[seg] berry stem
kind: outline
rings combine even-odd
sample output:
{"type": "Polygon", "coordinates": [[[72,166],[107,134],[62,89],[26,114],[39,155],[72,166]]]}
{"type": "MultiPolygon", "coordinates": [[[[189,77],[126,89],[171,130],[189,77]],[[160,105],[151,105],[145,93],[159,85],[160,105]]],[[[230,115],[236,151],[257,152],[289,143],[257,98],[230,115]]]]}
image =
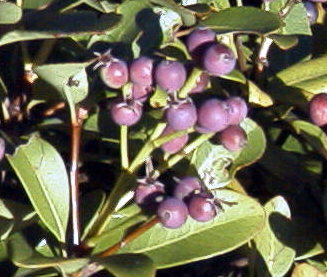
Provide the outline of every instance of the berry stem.
{"type": "Polygon", "coordinates": [[[127,169],[129,167],[128,148],[128,126],[124,125],[123,124],[120,128],[120,144],[121,160],[121,164],[123,169],[127,169]]]}
{"type": "Polygon", "coordinates": [[[100,257],[105,257],[109,256],[113,254],[126,245],[141,235],[152,227],[158,223],[158,219],[159,218],[155,217],[150,220],[137,229],[131,233],[129,234],[119,242],[112,246],[108,249],[98,255],[100,257]]]}
{"type": "Polygon", "coordinates": [[[78,171],[78,166],[80,145],[81,133],[82,126],[86,110],[80,108],[76,110],[72,108],[71,111],[72,130],[71,133],[71,166],[70,171],[71,193],[72,217],[73,239],[73,245],[79,245],[80,239],[80,227],[79,206],[79,194],[78,171]]]}

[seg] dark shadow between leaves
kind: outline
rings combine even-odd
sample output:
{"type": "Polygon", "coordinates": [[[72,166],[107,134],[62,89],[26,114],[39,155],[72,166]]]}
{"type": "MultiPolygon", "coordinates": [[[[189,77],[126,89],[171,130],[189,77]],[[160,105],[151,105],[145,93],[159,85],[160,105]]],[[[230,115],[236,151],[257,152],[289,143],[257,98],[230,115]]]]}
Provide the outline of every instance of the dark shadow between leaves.
{"type": "Polygon", "coordinates": [[[279,213],[275,212],[269,216],[269,222],[271,229],[274,233],[276,237],[280,242],[296,251],[296,256],[301,256],[308,252],[318,243],[322,245],[325,250],[326,248],[326,241],[324,240],[326,232],[323,227],[316,224],[307,219],[301,218],[296,218],[296,217],[291,220],[279,213]]]}

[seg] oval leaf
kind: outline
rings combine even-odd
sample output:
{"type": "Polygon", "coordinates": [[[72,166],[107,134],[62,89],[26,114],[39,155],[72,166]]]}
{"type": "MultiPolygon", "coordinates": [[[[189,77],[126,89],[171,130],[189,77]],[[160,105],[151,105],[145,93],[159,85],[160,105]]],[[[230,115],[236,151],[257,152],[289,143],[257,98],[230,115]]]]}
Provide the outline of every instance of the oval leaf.
{"type": "Polygon", "coordinates": [[[291,277],[325,277],[326,275],[326,273],[322,272],[313,266],[309,264],[305,263],[301,263],[296,265],[292,273],[291,277]]]}
{"type": "Polygon", "coordinates": [[[206,27],[211,28],[221,33],[233,32],[256,33],[262,34],[269,33],[281,27],[281,22],[277,15],[263,10],[258,8],[250,7],[232,7],[221,11],[212,13],[209,17],[201,22],[201,25],[205,25],[206,27]]]}
{"type": "Polygon", "coordinates": [[[319,58],[304,62],[300,62],[281,71],[277,74],[277,78],[281,80],[285,85],[301,89],[313,93],[327,92],[327,70],[326,66],[327,60],[327,55],[326,55],[319,58]]]}
{"type": "Polygon", "coordinates": [[[65,165],[60,155],[52,145],[40,138],[36,137],[32,137],[28,143],[18,147],[13,155],[8,155],[7,159],[17,175],[25,190],[35,210],[43,222],[48,228],[57,238],[60,242],[65,242],[66,231],[69,214],[69,183],[65,165]]]}
{"type": "Polygon", "coordinates": [[[289,226],[285,220],[290,219],[290,210],[288,205],[284,198],[280,196],[278,196],[269,201],[265,206],[266,215],[267,215],[265,228],[254,238],[256,247],[262,258],[257,263],[258,276],[263,276],[282,277],[291,268],[295,255],[295,250],[282,243],[281,241],[290,241],[292,237],[289,226]],[[278,238],[283,235],[282,239],[278,238]]]}
{"type": "Polygon", "coordinates": [[[13,24],[17,22],[21,19],[22,15],[22,11],[21,8],[16,5],[12,3],[0,1],[0,24],[13,24]]]}
{"type": "Polygon", "coordinates": [[[151,259],[144,255],[140,254],[120,254],[95,260],[116,277],[151,277],[155,276],[156,269],[151,259]]]}
{"type": "Polygon", "coordinates": [[[247,118],[242,121],[241,126],[247,134],[247,144],[242,150],[234,152],[230,152],[221,145],[212,144],[208,141],[200,145],[195,151],[191,159],[191,164],[196,168],[199,175],[209,189],[213,189],[227,185],[228,181],[234,176],[237,170],[255,162],[263,155],[266,145],[266,140],[263,131],[255,122],[248,118],[247,118]]]}
{"type": "Polygon", "coordinates": [[[260,204],[251,198],[232,191],[224,190],[214,191],[215,196],[225,201],[236,202],[236,205],[224,206],[224,211],[220,212],[212,221],[204,223],[196,221],[189,217],[187,221],[181,228],[175,229],[170,229],[164,228],[161,224],[157,224],[132,242],[119,251],[123,253],[143,253],[150,257],[154,262],[157,268],[163,268],[170,267],[195,261],[222,254],[233,250],[250,240],[262,227],[264,223],[264,212],[260,204]]]}

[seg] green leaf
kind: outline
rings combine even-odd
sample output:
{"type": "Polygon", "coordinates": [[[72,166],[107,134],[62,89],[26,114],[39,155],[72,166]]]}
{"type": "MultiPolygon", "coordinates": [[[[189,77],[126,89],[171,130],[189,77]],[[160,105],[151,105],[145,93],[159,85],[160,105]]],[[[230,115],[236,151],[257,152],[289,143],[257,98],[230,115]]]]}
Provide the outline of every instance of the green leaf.
{"type": "Polygon", "coordinates": [[[113,13],[105,14],[100,17],[94,12],[72,12],[60,14],[56,14],[44,12],[44,14],[40,13],[34,15],[38,17],[28,23],[24,30],[13,30],[3,34],[0,38],[0,46],[11,43],[22,41],[55,38],[59,38],[70,37],[74,35],[93,34],[106,31],[114,27],[120,21],[120,16],[113,13]]]}
{"type": "MultiPolygon", "coordinates": [[[[296,3],[291,9],[287,15],[283,20],[283,27],[279,30],[279,34],[288,35],[312,35],[310,25],[307,14],[306,9],[302,3],[296,3]]],[[[277,14],[288,2],[287,0],[276,0],[268,3],[270,11],[277,14]]]]}
{"type": "Polygon", "coordinates": [[[263,107],[268,107],[272,105],[273,105],[273,101],[269,94],[268,94],[262,90],[253,82],[249,80],[248,79],[249,102],[263,107]]]}
{"type": "Polygon", "coordinates": [[[291,36],[284,35],[272,34],[274,35],[270,35],[269,38],[273,39],[277,46],[283,50],[287,50],[297,45],[299,41],[297,37],[298,36],[290,35],[291,36]]]}
{"type": "Polygon", "coordinates": [[[10,234],[10,233],[16,229],[20,229],[30,221],[34,219],[36,214],[29,206],[19,203],[13,201],[8,199],[0,199],[0,240],[5,240],[10,234]]]}
{"type": "Polygon", "coordinates": [[[65,165],[60,155],[52,145],[40,138],[33,136],[27,144],[19,146],[13,155],[8,155],[7,159],[17,175],[25,190],[35,210],[43,222],[56,237],[60,242],[65,242],[66,232],[69,214],[69,201],[70,197],[69,188],[69,183],[65,165]]]}
{"type": "Polygon", "coordinates": [[[0,24],[12,24],[16,23],[20,20],[22,16],[22,12],[21,8],[14,4],[9,2],[5,2],[1,1],[0,4],[0,24]]]}
{"type": "Polygon", "coordinates": [[[323,91],[327,91],[327,70],[326,66],[327,60],[327,55],[326,55],[319,58],[313,59],[309,61],[298,63],[285,69],[281,71],[277,74],[277,78],[285,84],[285,85],[293,87],[313,93],[319,93],[323,91]]]}
{"type": "Polygon", "coordinates": [[[242,121],[241,126],[247,135],[247,143],[245,147],[239,151],[231,152],[226,149],[221,145],[213,144],[208,141],[200,145],[194,152],[191,158],[191,164],[196,168],[198,173],[202,180],[209,189],[213,189],[225,186],[231,179],[235,175],[236,171],[257,161],[264,153],[266,145],[266,140],[263,131],[255,122],[248,118],[247,118],[242,121]]]}
{"type": "Polygon", "coordinates": [[[163,268],[170,267],[204,259],[229,252],[244,244],[255,236],[262,227],[264,223],[264,211],[258,202],[251,198],[232,191],[224,190],[216,190],[213,194],[220,199],[232,202],[236,202],[238,204],[224,207],[224,211],[220,212],[213,220],[205,223],[196,221],[189,217],[185,224],[181,227],[177,229],[169,229],[164,227],[160,224],[156,225],[127,245],[120,250],[121,253],[143,253],[150,257],[154,262],[157,268],[163,268]]]}
{"type": "MultiPolygon", "coordinates": [[[[88,92],[88,83],[86,71],[86,66],[88,66],[88,63],[67,63],[65,64],[49,64],[36,67],[34,71],[42,81],[44,81],[58,92],[62,99],[69,103],[70,102],[77,103],[83,100],[87,96],[88,92]]],[[[57,99],[57,95],[49,95],[49,92],[43,90],[34,96],[35,98],[46,99],[57,99]]]]}
{"type": "Polygon", "coordinates": [[[296,132],[300,135],[314,148],[325,157],[327,157],[327,138],[325,132],[319,127],[309,122],[301,120],[295,120],[291,122],[291,123],[296,132]]]}
{"type": "Polygon", "coordinates": [[[286,219],[290,219],[290,210],[288,205],[284,198],[279,195],[271,200],[265,205],[266,216],[266,223],[264,228],[254,239],[256,247],[261,257],[257,262],[257,266],[258,276],[264,276],[281,277],[285,275],[293,264],[295,254],[295,250],[283,243],[283,242],[292,240],[292,234],[290,231],[289,225],[285,221],[286,219]]]}
{"type": "Polygon", "coordinates": [[[8,254],[15,265],[19,267],[34,269],[51,268],[55,268],[68,274],[75,272],[83,267],[88,264],[89,260],[90,259],[82,258],[69,259],[57,257],[46,257],[41,255],[33,250],[22,235],[17,233],[10,237],[8,242],[7,247],[8,254]]]}
{"type": "Polygon", "coordinates": [[[116,42],[129,43],[133,41],[140,31],[140,30],[135,21],[137,16],[140,11],[146,8],[150,8],[152,5],[146,0],[134,0],[130,1],[125,1],[117,7],[116,12],[121,18],[120,22],[115,27],[115,28],[108,31],[102,35],[93,35],[88,44],[88,47],[92,46],[95,43],[99,41],[104,42],[116,42]]]}
{"type": "Polygon", "coordinates": [[[102,235],[94,237],[88,240],[87,243],[90,247],[94,247],[92,254],[103,252],[111,246],[118,242],[134,227],[148,219],[148,216],[142,213],[138,205],[133,204],[121,210],[113,215],[112,219],[108,225],[105,232],[102,235]]]}
{"type": "Polygon", "coordinates": [[[144,255],[140,254],[120,254],[116,255],[95,260],[116,277],[154,277],[156,270],[154,265],[150,258],[144,255]]]}
{"type": "Polygon", "coordinates": [[[35,9],[44,7],[52,2],[54,0],[24,0],[22,5],[23,9],[35,9]]]}
{"type": "Polygon", "coordinates": [[[305,263],[301,263],[296,265],[292,273],[291,277],[325,277],[326,275],[326,273],[322,272],[313,266],[309,264],[305,263]]]}
{"type": "Polygon", "coordinates": [[[264,34],[272,32],[276,30],[281,27],[281,22],[278,17],[278,16],[272,13],[264,11],[262,9],[251,7],[232,7],[218,12],[214,12],[205,20],[201,21],[201,25],[205,25],[206,27],[211,28],[220,33],[235,32],[249,33],[264,34]]]}

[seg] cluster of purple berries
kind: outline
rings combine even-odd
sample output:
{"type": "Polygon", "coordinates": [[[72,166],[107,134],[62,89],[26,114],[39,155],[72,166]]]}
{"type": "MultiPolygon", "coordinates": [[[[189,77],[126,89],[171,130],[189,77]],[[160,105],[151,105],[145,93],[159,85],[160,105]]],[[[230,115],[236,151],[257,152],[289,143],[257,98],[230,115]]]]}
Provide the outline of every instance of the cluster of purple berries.
{"type": "Polygon", "coordinates": [[[205,222],[214,218],[217,213],[217,207],[213,197],[211,194],[204,190],[200,180],[196,177],[191,176],[187,176],[178,180],[174,189],[173,196],[165,197],[164,185],[157,181],[146,184],[142,182],[138,184],[135,190],[135,202],[143,208],[147,208],[151,207],[151,211],[155,208],[158,219],[164,227],[175,229],[181,227],[186,221],[189,215],[195,220],[201,222],[205,222]]]}

